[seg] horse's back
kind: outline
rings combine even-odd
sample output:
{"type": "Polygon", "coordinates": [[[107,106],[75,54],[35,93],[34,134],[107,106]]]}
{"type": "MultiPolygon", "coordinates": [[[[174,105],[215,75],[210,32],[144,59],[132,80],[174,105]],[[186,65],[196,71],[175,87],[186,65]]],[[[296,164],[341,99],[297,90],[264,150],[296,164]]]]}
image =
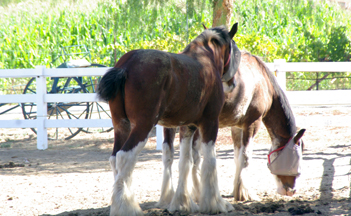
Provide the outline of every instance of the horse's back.
{"type": "Polygon", "coordinates": [[[127,116],[131,116],[138,111],[139,107],[134,104],[145,107],[141,111],[139,110],[140,116],[147,117],[146,113],[157,113],[157,117],[161,124],[168,126],[174,126],[191,123],[202,116],[202,112],[208,104],[212,95],[218,95],[221,87],[220,82],[220,78],[216,81],[211,74],[206,72],[210,70],[204,67],[197,61],[184,54],[174,54],[156,50],[134,50],[124,55],[116,65],[116,67],[125,69],[127,76],[124,89],[125,99],[125,108],[127,116]],[[218,93],[212,93],[217,91],[218,93]]]}

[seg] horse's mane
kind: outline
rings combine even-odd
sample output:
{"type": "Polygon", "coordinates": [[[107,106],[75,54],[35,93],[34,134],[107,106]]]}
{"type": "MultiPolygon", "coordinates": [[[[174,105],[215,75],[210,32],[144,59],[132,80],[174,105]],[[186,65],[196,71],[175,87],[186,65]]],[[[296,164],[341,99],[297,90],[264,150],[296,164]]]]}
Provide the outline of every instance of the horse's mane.
{"type": "Polygon", "coordinates": [[[198,36],[195,40],[196,41],[209,41],[212,39],[216,39],[219,43],[220,47],[221,46],[225,44],[229,44],[231,40],[231,39],[229,36],[229,34],[226,28],[223,25],[221,26],[208,29],[198,36]]]}
{"type": "Polygon", "coordinates": [[[295,119],[291,108],[287,98],[285,94],[281,88],[280,87],[274,75],[263,61],[261,58],[246,51],[242,51],[242,55],[249,55],[250,57],[254,57],[258,64],[261,68],[266,74],[270,81],[272,85],[276,95],[286,116],[288,123],[290,127],[291,136],[295,135],[296,131],[297,131],[296,126],[295,119]]]}
{"type": "Polygon", "coordinates": [[[229,35],[228,30],[224,27],[226,26],[218,26],[220,27],[216,27],[208,29],[207,29],[204,31],[196,38],[185,48],[184,52],[189,49],[191,44],[194,43],[199,43],[206,44],[212,40],[215,39],[220,47],[221,46],[222,46],[230,43],[231,39],[229,35]]]}

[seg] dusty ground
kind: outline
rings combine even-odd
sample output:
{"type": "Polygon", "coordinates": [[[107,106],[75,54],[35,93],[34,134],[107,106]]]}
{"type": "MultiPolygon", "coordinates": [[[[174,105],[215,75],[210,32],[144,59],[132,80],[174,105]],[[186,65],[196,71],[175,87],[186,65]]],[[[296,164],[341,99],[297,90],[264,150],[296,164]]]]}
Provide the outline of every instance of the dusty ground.
{"type": "MultiPolygon", "coordinates": [[[[113,182],[113,178],[108,161],[112,146],[113,138],[112,133],[102,134],[97,133],[89,134],[80,133],[75,139],[66,141],[49,141],[49,149],[42,151],[36,150],[36,139],[30,129],[0,129],[0,215],[8,216],[21,215],[108,215],[113,182]]],[[[253,146],[253,157],[250,170],[251,181],[246,184],[262,200],[251,202],[234,202],[232,198],[225,198],[233,204],[236,210],[226,215],[296,215],[302,214],[313,215],[351,215],[351,194],[350,190],[351,160],[351,122],[349,127],[305,127],[307,131],[304,137],[306,148],[304,155],[304,171],[299,180],[300,184],[298,193],[292,197],[281,197],[275,193],[275,183],[266,165],[266,155],[270,147],[266,131],[261,129],[253,146]]],[[[151,136],[146,147],[140,156],[133,175],[133,181],[136,197],[146,215],[173,215],[162,209],[152,208],[159,198],[162,172],[161,152],[155,150],[156,138],[151,136]]],[[[220,129],[217,143],[217,159],[220,191],[223,195],[227,195],[233,190],[234,162],[229,129],[220,129]]],[[[332,109],[328,108],[298,109],[294,109],[295,116],[304,115],[351,115],[351,108],[332,109]]],[[[177,144],[173,171],[174,186],[176,186],[178,171],[179,148],[177,144]]],[[[180,215],[177,211],[174,215],[180,215]]]]}

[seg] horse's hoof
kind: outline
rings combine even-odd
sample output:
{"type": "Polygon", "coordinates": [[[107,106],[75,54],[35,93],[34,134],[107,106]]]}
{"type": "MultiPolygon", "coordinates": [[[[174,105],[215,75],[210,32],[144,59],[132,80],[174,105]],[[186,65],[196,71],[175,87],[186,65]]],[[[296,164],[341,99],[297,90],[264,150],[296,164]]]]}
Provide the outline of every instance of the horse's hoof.
{"type": "Polygon", "coordinates": [[[155,208],[165,209],[169,209],[168,208],[170,204],[169,202],[161,201],[161,200],[155,204],[155,208]]]}
{"type": "Polygon", "coordinates": [[[189,213],[194,213],[199,211],[199,207],[189,196],[188,199],[184,200],[177,200],[173,199],[170,205],[168,210],[171,212],[180,211],[178,212],[189,213]]]}
{"type": "Polygon", "coordinates": [[[234,208],[232,204],[225,200],[220,196],[221,197],[217,197],[217,199],[213,200],[202,200],[202,203],[200,203],[200,211],[201,213],[210,214],[226,213],[234,210],[234,208]]]}
{"type": "Polygon", "coordinates": [[[124,207],[119,206],[117,206],[121,208],[116,208],[111,205],[110,212],[110,216],[128,215],[129,216],[143,216],[144,214],[139,206],[134,208],[131,206],[122,206],[124,207]]]}

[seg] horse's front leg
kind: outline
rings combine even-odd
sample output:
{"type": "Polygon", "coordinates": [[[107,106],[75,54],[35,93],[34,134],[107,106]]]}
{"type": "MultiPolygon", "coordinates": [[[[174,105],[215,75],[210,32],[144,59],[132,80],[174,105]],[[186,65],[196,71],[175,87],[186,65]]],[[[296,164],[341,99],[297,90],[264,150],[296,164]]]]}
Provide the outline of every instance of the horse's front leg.
{"type": "Polygon", "coordinates": [[[218,129],[218,120],[214,122],[212,121],[205,124],[201,125],[200,130],[201,142],[201,147],[203,159],[201,170],[201,187],[200,204],[199,202],[201,212],[209,214],[216,214],[221,212],[224,213],[234,210],[233,206],[227,201],[222,198],[219,191],[216,162],[216,158],[215,143],[217,135],[218,129]]]}
{"type": "Polygon", "coordinates": [[[197,212],[199,209],[196,203],[192,199],[189,193],[189,188],[190,186],[188,181],[189,173],[193,163],[192,156],[192,137],[196,129],[196,128],[184,126],[180,128],[180,148],[179,171],[179,175],[178,184],[177,188],[170,205],[169,210],[172,212],[178,210],[178,211],[190,213],[197,212]]]}
{"type": "Polygon", "coordinates": [[[164,139],[162,147],[162,159],[164,167],[163,174],[163,179],[162,183],[160,200],[159,201],[156,205],[156,207],[163,208],[167,208],[171,202],[174,194],[174,191],[172,181],[172,169],[171,171],[174,155],[174,144],[173,146],[176,130],[175,128],[164,128],[164,139]]]}
{"type": "Polygon", "coordinates": [[[249,160],[246,150],[242,143],[243,131],[242,129],[234,127],[231,128],[233,143],[234,141],[234,155],[235,167],[234,188],[232,194],[233,195],[235,200],[238,201],[243,201],[250,200],[251,198],[248,191],[244,185],[242,178],[242,172],[244,168],[247,168],[249,160]]]}
{"type": "Polygon", "coordinates": [[[251,156],[251,152],[249,151],[250,143],[254,137],[260,126],[261,121],[257,121],[248,128],[242,129],[236,127],[232,127],[232,137],[234,144],[234,157],[236,172],[235,171],[233,196],[236,201],[243,201],[257,199],[257,198],[254,194],[250,194],[244,183],[245,181],[249,180],[248,172],[249,160],[251,156]]]}
{"type": "Polygon", "coordinates": [[[196,130],[193,139],[192,153],[193,159],[192,178],[193,181],[192,196],[195,201],[195,202],[199,202],[200,198],[200,187],[201,183],[200,178],[201,170],[200,172],[201,162],[201,156],[200,152],[201,148],[201,140],[199,134],[199,130],[196,130]]]}

